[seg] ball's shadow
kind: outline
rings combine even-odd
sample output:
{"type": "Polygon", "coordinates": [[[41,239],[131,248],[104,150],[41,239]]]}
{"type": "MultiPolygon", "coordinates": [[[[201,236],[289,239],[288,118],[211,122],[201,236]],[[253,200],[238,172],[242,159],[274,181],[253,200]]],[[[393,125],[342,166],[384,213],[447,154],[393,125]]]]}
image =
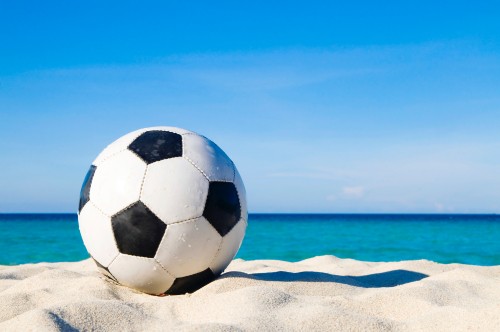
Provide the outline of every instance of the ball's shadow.
{"type": "Polygon", "coordinates": [[[246,273],[235,271],[225,273],[219,277],[219,279],[232,278],[243,278],[255,280],[281,282],[324,282],[339,283],[357,287],[370,288],[393,287],[421,280],[429,276],[418,272],[403,270],[393,270],[390,271],[360,276],[343,276],[319,272],[310,271],[298,272],[286,272],[282,271],[259,273],[246,273]]]}

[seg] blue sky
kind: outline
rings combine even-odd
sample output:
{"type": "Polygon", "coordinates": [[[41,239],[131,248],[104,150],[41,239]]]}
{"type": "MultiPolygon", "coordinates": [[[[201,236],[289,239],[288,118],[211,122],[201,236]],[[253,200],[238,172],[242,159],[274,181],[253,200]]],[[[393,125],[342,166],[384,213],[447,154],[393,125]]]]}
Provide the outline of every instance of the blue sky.
{"type": "Polygon", "coordinates": [[[1,152],[0,193],[0,212],[75,212],[81,183],[89,164],[104,147],[118,137],[137,128],[158,125],[179,126],[202,133],[220,145],[235,162],[245,180],[251,212],[420,212],[500,213],[500,21],[496,16],[500,7],[492,2],[471,3],[461,2],[373,2],[252,2],[247,4],[231,2],[177,4],[154,2],[80,2],[48,1],[42,2],[0,2],[0,144],[1,152]]]}

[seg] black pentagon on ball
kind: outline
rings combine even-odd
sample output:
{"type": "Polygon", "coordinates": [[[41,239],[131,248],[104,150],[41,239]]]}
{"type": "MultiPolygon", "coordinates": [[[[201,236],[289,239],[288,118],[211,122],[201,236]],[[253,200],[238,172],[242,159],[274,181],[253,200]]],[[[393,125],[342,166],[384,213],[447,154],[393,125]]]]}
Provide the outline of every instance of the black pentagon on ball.
{"type": "Polygon", "coordinates": [[[197,290],[204,286],[215,279],[215,274],[208,268],[201,272],[191,275],[175,279],[173,284],[165,294],[172,295],[181,295],[187,293],[192,293],[197,290]]]}
{"type": "Polygon", "coordinates": [[[183,156],[182,155],[182,136],[178,134],[167,131],[156,130],[152,130],[143,133],[132,142],[128,147],[128,149],[138,155],[142,160],[148,164],[165,159],[183,156]]]}
{"type": "Polygon", "coordinates": [[[96,166],[92,165],[91,165],[87,173],[83,182],[80,194],[79,207],[79,212],[82,212],[81,211],[85,205],[90,199],[89,195],[90,191],[91,184],[96,170],[96,166]]]}
{"type": "Polygon", "coordinates": [[[237,190],[234,184],[229,182],[210,182],[208,195],[204,210],[203,215],[217,231],[221,236],[225,236],[237,223],[241,217],[241,208],[237,190]]]}
{"type": "Polygon", "coordinates": [[[122,253],[130,255],[153,258],[165,232],[167,225],[160,220],[143,202],[139,201],[114,215],[111,219],[113,231],[118,249],[122,253]]]}

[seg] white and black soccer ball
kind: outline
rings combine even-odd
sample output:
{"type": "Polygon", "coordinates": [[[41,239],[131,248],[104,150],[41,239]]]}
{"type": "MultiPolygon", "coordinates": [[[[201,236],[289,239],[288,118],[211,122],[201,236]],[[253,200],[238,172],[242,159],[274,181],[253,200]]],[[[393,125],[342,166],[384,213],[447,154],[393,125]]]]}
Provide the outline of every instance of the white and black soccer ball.
{"type": "Polygon", "coordinates": [[[242,180],[233,162],[215,143],[200,135],[183,129],[171,127],[153,127],[138,130],[121,137],[103,150],[92,164],[86,176],[80,193],[79,212],[79,227],[85,246],[101,272],[121,284],[149,294],[181,294],[194,291],[216,278],[227,266],[237,253],[243,239],[247,224],[247,214],[245,190],[242,180]]]}

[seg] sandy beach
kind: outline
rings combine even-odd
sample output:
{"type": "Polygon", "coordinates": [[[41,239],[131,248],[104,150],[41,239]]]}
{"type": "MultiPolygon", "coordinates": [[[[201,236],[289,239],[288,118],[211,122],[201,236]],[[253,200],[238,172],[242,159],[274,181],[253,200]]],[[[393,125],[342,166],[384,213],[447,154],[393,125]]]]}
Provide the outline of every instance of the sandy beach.
{"type": "Polygon", "coordinates": [[[440,264],[425,260],[379,263],[365,262],[328,256],[320,256],[294,263],[272,260],[234,260],[221,277],[193,294],[162,297],[149,296],[111,283],[97,273],[91,259],[73,263],[44,263],[0,267],[0,331],[73,331],[77,330],[120,331],[162,331],[174,329],[184,331],[335,331],[498,331],[500,324],[500,266],[486,267],[457,264],[440,264]]]}

